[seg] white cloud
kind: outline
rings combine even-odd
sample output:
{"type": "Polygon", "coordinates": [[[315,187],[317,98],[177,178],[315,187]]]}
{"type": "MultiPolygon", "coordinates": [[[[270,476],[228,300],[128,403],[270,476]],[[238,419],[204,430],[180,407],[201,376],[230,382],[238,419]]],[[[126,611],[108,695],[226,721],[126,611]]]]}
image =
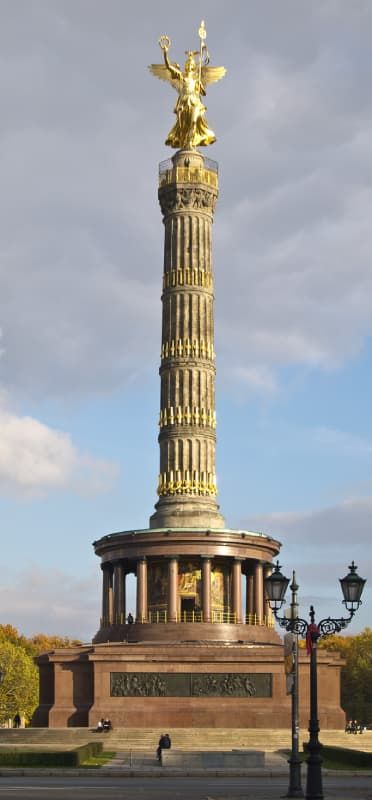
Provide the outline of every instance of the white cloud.
{"type": "MultiPolygon", "coordinates": [[[[91,2],[88,21],[81,2],[60,5],[35,3],[19,17],[9,5],[0,31],[2,112],[0,179],[4,190],[0,204],[0,319],[7,351],[2,360],[3,381],[22,392],[62,394],[110,389],[158,362],[163,233],[156,197],[156,163],[170,153],[161,144],[172,123],[173,94],[169,87],[154,82],[145,66],[160,57],[156,42],[159,25],[172,28],[172,55],[179,60],[193,30],[189,24],[196,1],[184,13],[167,3],[149,8],[144,18],[140,4],[129,9],[113,2],[107,15],[99,3],[91,2]],[[140,22],[141,37],[132,37],[140,22]]],[[[208,34],[213,63],[224,62],[228,68],[227,79],[208,93],[208,118],[219,139],[208,154],[221,162],[221,194],[214,227],[219,365],[227,377],[229,365],[245,383],[269,382],[273,367],[305,364],[320,369],[337,368],[360,351],[371,330],[372,309],[371,272],[372,241],[370,221],[372,213],[371,168],[372,106],[367,76],[372,69],[372,54],[368,33],[372,24],[372,8],[362,1],[341,7],[331,2],[300,9],[291,1],[261,3],[237,3],[230,17],[207,1],[205,11],[211,10],[208,34]]]]}
{"type": "MultiPolygon", "coordinates": [[[[96,568],[84,573],[79,578],[68,572],[52,567],[42,566],[33,564],[18,572],[8,569],[0,590],[0,600],[2,623],[15,625],[21,633],[30,636],[40,632],[52,635],[67,636],[80,639],[84,642],[90,642],[98,628],[101,612],[101,587],[102,575],[97,558],[96,568]]],[[[127,609],[135,613],[135,580],[131,574],[127,579],[127,609]]]]}
{"type": "Polygon", "coordinates": [[[29,416],[19,416],[5,409],[0,409],[0,493],[14,493],[30,496],[52,490],[70,490],[80,493],[92,493],[109,490],[117,474],[117,468],[113,463],[79,453],[73,443],[69,434],[53,429],[29,416]]]}
{"type": "Polygon", "coordinates": [[[26,635],[31,635],[41,632],[50,634],[80,638],[89,642],[99,626],[100,608],[100,572],[97,561],[97,572],[78,578],[61,570],[33,565],[18,573],[8,572],[7,579],[0,588],[0,599],[2,611],[2,621],[13,625],[26,635]]]}
{"type": "Polygon", "coordinates": [[[331,449],[345,456],[365,456],[370,457],[372,454],[372,442],[360,436],[343,431],[320,426],[312,430],[310,435],[312,436],[316,443],[327,449],[331,449]]]}
{"type": "Polygon", "coordinates": [[[277,392],[277,384],[273,372],[264,366],[256,365],[258,366],[244,367],[237,367],[232,370],[232,376],[244,383],[252,389],[258,391],[271,394],[277,392]]]}
{"type": "Polygon", "coordinates": [[[303,513],[279,512],[253,515],[244,521],[244,526],[250,530],[259,530],[266,533],[282,542],[280,561],[284,568],[284,572],[289,576],[294,568],[301,587],[300,602],[305,606],[316,601],[318,613],[322,615],[345,616],[345,610],[341,603],[342,597],[338,580],[346,574],[352,558],[359,567],[358,571],[361,576],[367,579],[362,605],[356,616],[350,634],[370,624],[370,604],[372,600],[372,559],[370,555],[372,508],[372,496],[348,498],[332,507],[309,510],[303,513]]]}

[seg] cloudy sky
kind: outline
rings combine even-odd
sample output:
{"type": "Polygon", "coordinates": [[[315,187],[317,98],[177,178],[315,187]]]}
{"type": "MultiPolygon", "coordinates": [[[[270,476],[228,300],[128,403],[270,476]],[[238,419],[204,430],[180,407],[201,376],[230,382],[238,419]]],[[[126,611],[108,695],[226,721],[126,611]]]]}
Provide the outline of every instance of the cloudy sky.
{"type": "MultiPolygon", "coordinates": [[[[0,492],[2,559],[1,618],[29,634],[41,631],[91,638],[98,626],[101,572],[90,542],[108,532],[146,527],[154,506],[158,467],[157,435],[163,229],[157,201],[157,163],[172,154],[163,142],[173,122],[174,91],[148,74],[147,64],[159,61],[158,35],[166,33],[172,38],[171,58],[181,63],[186,48],[196,48],[200,17],[205,18],[212,64],[227,66],[227,77],[208,91],[208,121],[219,139],[207,154],[220,162],[220,196],[214,227],[217,362],[218,470],[221,509],[229,526],[264,531],[282,540],[281,564],[288,575],[296,568],[304,615],[313,601],[319,615],[342,614],[338,581],[353,557],[372,587],[370,543],[372,513],[372,265],[372,4],[367,0],[251,0],[175,3],[114,0],[1,0],[0,53],[0,492]]],[[[371,592],[366,590],[364,603],[349,633],[369,624],[371,592]]]]}

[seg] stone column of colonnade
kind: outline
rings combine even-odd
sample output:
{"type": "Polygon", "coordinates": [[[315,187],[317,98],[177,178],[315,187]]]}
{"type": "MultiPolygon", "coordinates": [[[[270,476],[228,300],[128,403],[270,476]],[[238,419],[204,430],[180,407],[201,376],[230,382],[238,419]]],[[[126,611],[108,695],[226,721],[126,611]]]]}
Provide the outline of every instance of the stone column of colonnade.
{"type": "Polygon", "coordinates": [[[101,564],[102,574],[102,627],[114,624],[124,624],[126,619],[126,590],[125,581],[127,572],[124,564],[121,560],[113,563],[105,563],[101,564]]]}
{"type": "Polygon", "coordinates": [[[169,622],[173,622],[177,621],[178,605],[177,607],[178,598],[177,594],[178,588],[178,559],[175,556],[168,561],[168,613],[167,617],[169,622]]]}
{"type": "Polygon", "coordinates": [[[126,574],[123,562],[119,561],[114,563],[113,588],[113,620],[115,624],[121,624],[125,623],[126,617],[126,601],[125,580],[126,574]]]}
{"type": "Polygon", "coordinates": [[[241,559],[234,559],[232,563],[232,608],[233,618],[236,623],[242,623],[242,606],[241,583],[241,559]]]}
{"type": "Polygon", "coordinates": [[[202,586],[202,617],[204,622],[211,622],[211,568],[212,570],[211,558],[207,556],[202,556],[202,568],[201,572],[202,586]]]}
{"type": "Polygon", "coordinates": [[[147,562],[145,558],[142,558],[137,561],[137,582],[136,605],[136,621],[142,623],[148,621],[148,589],[147,566],[147,562]]]}
{"type": "Polygon", "coordinates": [[[216,498],[217,491],[215,458],[216,438],[213,273],[212,258],[212,230],[213,214],[218,191],[217,165],[206,160],[197,151],[178,151],[160,172],[159,198],[165,227],[161,361],[160,371],[161,383],[160,414],[159,424],[160,468],[156,511],[150,519],[150,527],[224,527],[224,520],[220,513],[216,498]]]}
{"type": "Polygon", "coordinates": [[[265,562],[257,561],[252,561],[249,565],[246,574],[246,619],[254,624],[256,623],[261,624],[264,622],[272,626],[274,618],[268,602],[266,599],[264,585],[264,578],[268,576],[272,571],[272,567],[265,562]]]}
{"type": "Polygon", "coordinates": [[[254,617],[255,612],[255,608],[254,597],[255,596],[254,589],[254,572],[251,564],[248,568],[246,575],[246,619],[248,620],[254,617]]]}
{"type": "MultiPolygon", "coordinates": [[[[264,602],[265,616],[268,625],[273,626],[275,621],[274,614],[270,606],[270,604],[264,592],[264,602]]],[[[273,568],[271,565],[264,565],[264,578],[268,577],[272,574],[273,568]]]]}
{"type": "Polygon", "coordinates": [[[263,572],[263,565],[261,561],[256,561],[254,568],[254,591],[255,609],[255,613],[260,623],[262,619],[263,621],[264,613],[264,595],[263,572]]]}
{"type": "Polygon", "coordinates": [[[113,572],[110,564],[101,564],[102,574],[102,626],[105,627],[111,625],[113,621],[113,572]]]}
{"type": "MultiPolygon", "coordinates": [[[[102,627],[114,624],[124,624],[126,619],[126,590],[125,581],[127,569],[122,560],[110,564],[102,564],[103,577],[102,586],[102,627]]],[[[264,578],[271,573],[272,567],[265,562],[257,561],[249,561],[246,571],[246,621],[250,624],[273,624],[273,615],[264,594],[264,578]]],[[[146,558],[140,558],[137,562],[136,622],[148,622],[148,582],[146,558]]],[[[243,623],[241,583],[243,559],[233,558],[231,562],[231,612],[236,623],[243,623]]],[[[168,562],[168,581],[167,618],[170,623],[178,620],[178,584],[179,558],[173,555],[168,562]]],[[[211,580],[213,559],[205,554],[201,559],[201,594],[202,618],[205,623],[211,621],[211,580]]]]}

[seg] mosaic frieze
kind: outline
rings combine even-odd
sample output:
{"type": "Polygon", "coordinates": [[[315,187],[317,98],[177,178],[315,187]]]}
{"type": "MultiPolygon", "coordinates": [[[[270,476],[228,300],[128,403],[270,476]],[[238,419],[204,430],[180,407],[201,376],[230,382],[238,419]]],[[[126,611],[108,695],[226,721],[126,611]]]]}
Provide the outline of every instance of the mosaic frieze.
{"type": "Polygon", "coordinates": [[[167,599],[168,575],[168,567],[166,563],[162,562],[157,562],[151,563],[148,564],[148,599],[149,607],[166,607],[167,599]]]}
{"type": "Polygon", "coordinates": [[[227,575],[228,573],[227,568],[215,566],[211,572],[211,605],[212,611],[224,611],[228,605],[227,598],[225,597],[227,586],[227,575]]]}
{"type": "Polygon", "coordinates": [[[178,594],[182,597],[187,597],[195,599],[195,605],[200,608],[201,602],[201,568],[190,562],[179,563],[178,586],[178,594]]]}

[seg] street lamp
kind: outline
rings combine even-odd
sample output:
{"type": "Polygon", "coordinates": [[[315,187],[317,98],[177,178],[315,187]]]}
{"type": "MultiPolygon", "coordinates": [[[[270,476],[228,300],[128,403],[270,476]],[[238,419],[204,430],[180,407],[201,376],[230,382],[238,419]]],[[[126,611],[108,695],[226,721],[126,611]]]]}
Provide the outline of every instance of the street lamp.
{"type": "MultiPolygon", "coordinates": [[[[336,633],[347,627],[361,603],[361,596],[366,581],[358,576],[356,566],[352,560],[348,574],[340,580],[343,597],[343,602],[350,616],[335,619],[328,617],[316,624],[314,607],[310,606],[310,623],[297,616],[291,614],[291,618],[280,617],[278,612],[283,604],[289,580],[280,572],[281,568],[278,561],[272,574],[265,579],[265,588],[267,597],[276,619],[282,628],[288,631],[306,638],[307,652],[310,656],[310,707],[309,736],[307,765],[306,800],[323,800],[323,794],[320,750],[317,693],[317,643],[320,638],[336,633]]],[[[287,797],[299,797],[303,795],[290,793],[292,789],[296,791],[303,791],[298,783],[298,768],[296,764],[296,755],[293,751],[294,741],[292,737],[292,752],[290,762],[290,784],[287,797]]],[[[293,573],[293,592],[298,590],[293,573]]],[[[292,718],[292,732],[294,727],[292,718]]],[[[292,702],[292,715],[294,710],[292,702]]]]}

